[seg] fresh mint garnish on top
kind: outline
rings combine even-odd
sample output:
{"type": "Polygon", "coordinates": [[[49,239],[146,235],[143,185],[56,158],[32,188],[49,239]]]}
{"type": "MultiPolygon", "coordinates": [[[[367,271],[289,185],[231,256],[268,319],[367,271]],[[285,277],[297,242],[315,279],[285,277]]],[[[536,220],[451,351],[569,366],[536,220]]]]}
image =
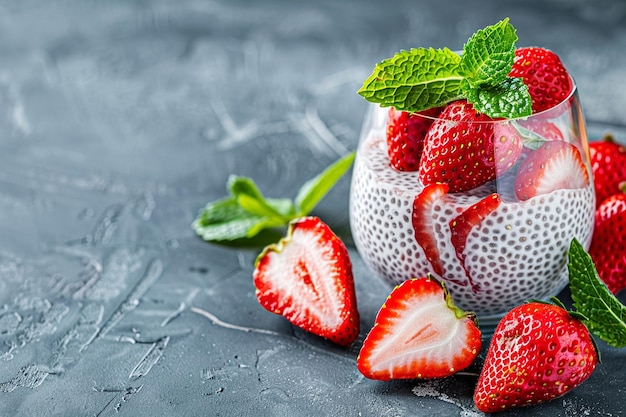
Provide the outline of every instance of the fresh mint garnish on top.
{"type": "Polygon", "coordinates": [[[568,265],[571,294],[575,311],[585,317],[583,321],[591,332],[610,345],[619,348],[626,347],[626,307],[612,294],[601,280],[597,272],[591,257],[577,240],[573,239],[570,246],[568,255],[569,259],[568,265]]]}
{"type": "Polygon", "coordinates": [[[532,102],[527,88],[519,78],[509,77],[515,56],[515,46],[518,39],[515,28],[506,19],[478,31],[468,39],[460,55],[450,49],[414,48],[408,51],[402,51],[376,65],[374,70],[357,92],[367,100],[385,107],[393,106],[398,110],[413,112],[421,111],[444,105],[454,100],[465,99],[472,103],[476,110],[493,118],[513,118],[527,116],[532,113],[532,102]]]}
{"type": "Polygon", "coordinates": [[[518,39],[514,27],[505,19],[494,25],[478,31],[470,38],[464,46],[460,64],[460,70],[469,88],[478,88],[482,86],[498,86],[507,79],[512,67],[515,56],[515,46],[518,39]]]}
{"type": "Polygon", "coordinates": [[[191,226],[205,241],[220,242],[252,238],[264,230],[286,226],[293,219],[308,215],[313,209],[351,166],[356,152],[352,152],[340,158],[315,177],[305,182],[299,190],[294,200],[286,198],[268,198],[263,195],[253,180],[249,178],[235,175],[230,176],[227,185],[229,196],[215,201],[209,202],[200,213],[191,226]]]}

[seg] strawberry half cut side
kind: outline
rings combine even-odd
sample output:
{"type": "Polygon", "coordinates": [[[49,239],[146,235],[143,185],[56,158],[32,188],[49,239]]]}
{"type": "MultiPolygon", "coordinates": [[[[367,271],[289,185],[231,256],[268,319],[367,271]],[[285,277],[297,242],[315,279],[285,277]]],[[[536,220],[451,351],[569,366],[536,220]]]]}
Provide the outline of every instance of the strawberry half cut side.
{"type": "Polygon", "coordinates": [[[482,341],[481,333],[476,324],[474,313],[463,312],[455,306],[443,283],[430,276],[405,281],[393,290],[378,313],[373,327],[365,339],[357,359],[357,368],[367,378],[379,380],[429,378],[442,378],[453,374],[469,366],[480,352],[482,341]]]}
{"type": "Polygon", "coordinates": [[[499,194],[493,193],[470,206],[455,218],[451,220],[449,224],[451,232],[451,242],[454,246],[457,257],[461,262],[466,273],[470,286],[475,293],[481,289],[473,281],[469,272],[465,265],[466,256],[465,252],[468,237],[474,228],[479,226],[485,218],[499,206],[502,200],[499,194]]]}
{"type": "Polygon", "coordinates": [[[574,189],[586,187],[589,183],[589,174],[578,149],[570,143],[561,141],[550,141],[543,144],[524,159],[520,164],[515,181],[515,189],[516,197],[522,201],[560,189],[574,189]]]}
{"type": "Polygon", "coordinates": [[[432,217],[433,204],[440,198],[448,192],[448,185],[440,183],[426,185],[419,194],[414,198],[412,216],[412,221],[415,239],[424,252],[433,269],[434,273],[441,277],[443,276],[444,269],[440,259],[436,240],[434,234],[433,215],[432,217]]]}
{"type": "Polygon", "coordinates": [[[283,316],[293,324],[307,331],[327,339],[341,346],[347,346],[354,342],[359,333],[359,321],[351,262],[345,245],[320,218],[309,216],[294,220],[290,224],[287,236],[277,244],[269,245],[257,258],[253,275],[257,299],[262,306],[269,311],[283,316]]]}

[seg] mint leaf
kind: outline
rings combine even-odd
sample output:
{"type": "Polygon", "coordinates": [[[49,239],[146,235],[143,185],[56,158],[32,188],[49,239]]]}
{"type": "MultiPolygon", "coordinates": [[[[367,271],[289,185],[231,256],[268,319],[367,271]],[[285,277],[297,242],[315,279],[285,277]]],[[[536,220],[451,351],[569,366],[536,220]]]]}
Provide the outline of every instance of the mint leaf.
{"type": "Polygon", "coordinates": [[[287,198],[267,198],[266,203],[272,207],[282,218],[292,219],[296,214],[294,203],[291,199],[287,198]]]}
{"type": "Polygon", "coordinates": [[[511,70],[515,56],[515,46],[518,39],[515,28],[509,22],[508,18],[493,25],[478,31],[468,40],[464,47],[460,65],[461,70],[469,84],[474,88],[484,85],[497,86],[506,80],[511,70]]]}
{"type": "Polygon", "coordinates": [[[445,105],[454,100],[465,99],[472,103],[477,110],[493,118],[513,118],[526,116],[532,113],[530,94],[521,79],[509,77],[515,56],[516,43],[518,39],[515,28],[506,19],[478,31],[465,42],[461,56],[449,49],[417,48],[400,52],[376,65],[373,72],[364,82],[358,93],[370,102],[379,104],[382,108],[392,106],[401,111],[416,112],[445,105]]]}
{"type": "Polygon", "coordinates": [[[463,89],[464,93],[467,98],[473,105],[474,109],[493,118],[514,118],[532,115],[532,102],[527,87],[520,78],[513,78],[509,77],[497,86],[489,86],[485,85],[477,88],[473,88],[468,84],[464,84],[463,89]]]}
{"type": "Polygon", "coordinates": [[[242,208],[234,197],[228,197],[208,204],[197,218],[192,225],[193,229],[205,240],[210,241],[216,241],[233,240],[247,237],[249,234],[249,230],[253,229],[255,225],[263,220],[261,216],[254,215],[242,208]]]}
{"type": "Polygon", "coordinates": [[[523,146],[531,150],[535,150],[548,141],[548,139],[534,131],[528,129],[515,122],[510,123],[513,125],[519,134],[522,139],[523,146]]]}
{"type": "Polygon", "coordinates": [[[358,93],[371,102],[378,103],[383,107],[392,106],[399,110],[415,112],[442,105],[460,97],[460,90],[463,77],[459,72],[460,56],[449,49],[415,48],[408,51],[402,51],[391,58],[378,63],[373,72],[365,81],[358,93]]]}
{"type": "Polygon", "coordinates": [[[584,322],[592,333],[612,346],[620,348],[626,346],[626,308],[608,289],[599,277],[591,257],[577,240],[573,238],[569,250],[569,260],[568,265],[571,294],[575,310],[588,318],[584,322]]]}
{"type": "Polygon", "coordinates": [[[265,198],[253,180],[246,177],[231,175],[228,180],[227,187],[230,196],[208,203],[201,211],[192,224],[197,235],[210,242],[222,242],[246,239],[250,241],[262,231],[287,226],[290,221],[299,217],[306,216],[352,165],[356,153],[352,152],[335,162],[318,175],[304,183],[297,195],[295,202],[287,198],[265,198]]]}
{"type": "Polygon", "coordinates": [[[295,199],[295,205],[298,213],[309,213],[343,175],[351,167],[355,157],[355,152],[351,152],[334,163],[317,176],[304,183],[300,189],[295,199]]]}

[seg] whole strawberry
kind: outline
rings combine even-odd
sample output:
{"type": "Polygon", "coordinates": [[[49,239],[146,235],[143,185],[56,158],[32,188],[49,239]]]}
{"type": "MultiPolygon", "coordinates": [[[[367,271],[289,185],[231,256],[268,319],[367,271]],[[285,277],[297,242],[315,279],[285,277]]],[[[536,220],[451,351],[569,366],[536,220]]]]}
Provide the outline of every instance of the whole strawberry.
{"type": "Polygon", "coordinates": [[[589,249],[589,254],[594,262],[599,276],[613,294],[616,294],[626,287],[626,235],[624,231],[626,227],[626,193],[620,192],[609,197],[602,202],[596,211],[594,222],[594,231],[589,249]]]}
{"type": "Polygon", "coordinates": [[[471,190],[496,178],[496,175],[502,173],[515,164],[521,153],[523,144],[515,129],[502,122],[502,124],[484,123],[495,120],[485,115],[477,112],[467,100],[458,100],[446,106],[437,120],[434,121],[426,136],[419,171],[419,178],[423,184],[446,183],[451,193],[471,190]]]}
{"type": "Polygon", "coordinates": [[[474,394],[474,401],[478,409],[484,412],[494,412],[516,407],[537,404],[561,396],[579,385],[591,375],[598,361],[598,356],[593,342],[586,326],[561,306],[538,302],[530,302],[514,308],[503,317],[496,328],[487,352],[484,364],[474,394]]]}
{"type": "Polygon", "coordinates": [[[592,168],[596,197],[596,206],[599,206],[604,200],[612,195],[620,192],[620,183],[626,181],[626,147],[616,142],[611,135],[605,135],[602,140],[589,142],[590,161],[592,168]]]}
{"type": "Polygon", "coordinates": [[[551,108],[565,100],[572,90],[573,86],[571,79],[560,58],[553,52],[544,48],[532,47],[516,48],[514,63],[509,75],[512,77],[521,78],[528,88],[531,97],[533,113],[537,113],[551,108]]]}
{"type": "Polygon", "coordinates": [[[386,130],[387,150],[391,166],[399,171],[417,171],[419,167],[419,161],[423,150],[424,138],[435,117],[441,112],[441,108],[437,107],[424,111],[412,114],[404,111],[399,111],[391,107],[388,113],[387,132],[386,130]]]}
{"type": "Polygon", "coordinates": [[[346,247],[327,225],[316,217],[310,216],[296,219],[290,223],[288,235],[278,243],[267,246],[257,258],[253,275],[257,299],[262,306],[269,311],[283,316],[294,325],[342,346],[350,345],[359,334],[359,316],[357,308],[351,261],[346,247]]]}

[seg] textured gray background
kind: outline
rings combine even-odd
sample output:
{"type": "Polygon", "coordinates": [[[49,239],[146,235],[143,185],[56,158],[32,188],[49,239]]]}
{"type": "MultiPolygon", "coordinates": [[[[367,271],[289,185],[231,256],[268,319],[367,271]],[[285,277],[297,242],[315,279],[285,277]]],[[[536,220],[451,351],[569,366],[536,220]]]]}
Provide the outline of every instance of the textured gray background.
{"type": "MultiPolygon", "coordinates": [[[[558,52],[578,82],[592,138],[609,129],[623,139],[626,104],[626,4],[618,1],[572,0],[530,1],[379,1],[197,0],[171,1],[1,0],[0,15],[0,416],[242,416],[479,416],[470,399],[480,360],[465,374],[439,381],[381,383],[361,378],[354,364],[358,349],[389,289],[370,275],[352,247],[348,224],[348,176],[331,192],[316,211],[351,247],[363,332],[352,349],[340,349],[290,326],[286,321],[263,310],[256,302],[250,273],[258,248],[236,248],[206,244],[189,227],[204,203],[224,196],[226,179],[232,173],[254,177],[266,195],[293,197],[300,184],[356,145],[366,104],[355,92],[376,63],[400,49],[421,46],[460,48],[471,32],[510,15],[523,45],[543,45],[558,52]],[[207,311],[218,320],[210,320],[198,312],[207,311]]],[[[582,387],[551,403],[502,415],[625,416],[626,353],[601,345],[604,361],[582,387]]]]}

